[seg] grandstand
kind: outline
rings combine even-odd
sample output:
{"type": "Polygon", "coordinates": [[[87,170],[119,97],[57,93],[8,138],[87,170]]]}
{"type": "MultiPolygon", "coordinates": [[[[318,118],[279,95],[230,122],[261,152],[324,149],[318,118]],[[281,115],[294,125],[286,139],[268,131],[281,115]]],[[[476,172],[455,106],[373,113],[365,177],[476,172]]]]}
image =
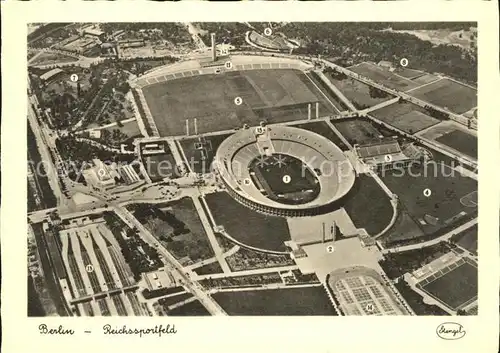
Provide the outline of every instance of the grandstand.
{"type": "Polygon", "coordinates": [[[327,281],[328,287],[332,290],[334,297],[339,301],[339,309],[346,315],[372,315],[376,316],[389,315],[410,315],[411,312],[396,298],[395,293],[391,292],[391,288],[385,285],[382,276],[376,271],[367,267],[358,266],[336,270],[329,274],[327,281]]]}
{"type": "Polygon", "coordinates": [[[260,127],[241,130],[228,138],[221,144],[216,154],[215,165],[230,194],[241,203],[260,212],[276,215],[287,216],[304,216],[323,213],[339,206],[338,201],[346,195],[355,183],[355,173],[351,164],[336,145],[328,139],[309,131],[287,126],[278,125],[270,127],[260,127]],[[274,200],[255,183],[255,177],[252,177],[249,166],[254,159],[277,155],[289,156],[295,159],[300,159],[317,181],[320,191],[314,199],[300,204],[287,204],[275,198],[274,200]]]}
{"type": "Polygon", "coordinates": [[[183,61],[166,66],[163,66],[144,75],[130,82],[131,86],[135,88],[142,89],[147,86],[157,83],[193,76],[228,72],[229,71],[255,70],[264,69],[294,69],[302,71],[306,71],[312,69],[311,65],[295,59],[261,56],[236,55],[231,57],[232,66],[230,69],[217,63],[217,65],[204,67],[205,63],[205,59],[183,61]]]}
{"type": "Polygon", "coordinates": [[[402,147],[398,141],[390,139],[392,140],[383,140],[368,144],[354,146],[355,151],[359,159],[378,170],[387,170],[392,169],[395,167],[404,167],[415,161],[419,160],[424,157],[424,153],[415,145],[410,143],[402,147]]]}

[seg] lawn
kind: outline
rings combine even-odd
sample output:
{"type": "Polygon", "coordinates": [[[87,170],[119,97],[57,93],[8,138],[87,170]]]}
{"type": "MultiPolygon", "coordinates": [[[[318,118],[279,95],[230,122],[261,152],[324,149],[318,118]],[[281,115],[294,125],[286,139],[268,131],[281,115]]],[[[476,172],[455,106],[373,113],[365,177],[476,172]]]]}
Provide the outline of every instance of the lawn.
{"type": "Polygon", "coordinates": [[[453,170],[444,162],[430,162],[426,164],[410,166],[406,169],[397,169],[393,171],[385,171],[381,177],[390,190],[397,195],[404,208],[410,216],[422,229],[426,234],[430,234],[457,221],[451,217],[457,217],[462,211],[465,215],[476,211],[476,208],[463,206],[459,200],[464,196],[477,190],[477,181],[463,176],[453,170]],[[424,189],[428,189],[432,192],[427,198],[424,194],[424,189]],[[421,224],[422,219],[426,224],[421,224]]]}
{"type": "Polygon", "coordinates": [[[443,79],[412,91],[411,95],[435,105],[448,109],[453,112],[460,114],[464,113],[477,106],[477,90],[454,81],[447,79],[443,79]]]}
{"type": "Polygon", "coordinates": [[[402,101],[382,108],[369,113],[378,119],[403,131],[412,134],[437,124],[441,121],[440,120],[426,114],[426,111],[418,106],[408,102],[402,101]]]}
{"type": "MultiPolygon", "coordinates": [[[[307,74],[310,79],[320,90],[329,100],[334,106],[336,112],[347,111],[350,109],[340,99],[328,86],[319,76],[318,74],[313,71],[307,74]]],[[[325,114],[319,114],[320,117],[325,114]]]]}
{"type": "Polygon", "coordinates": [[[333,78],[330,73],[325,73],[333,85],[335,85],[344,95],[348,100],[352,102],[354,106],[358,109],[362,109],[370,107],[376,105],[389,99],[394,97],[391,96],[383,97],[375,97],[373,94],[373,90],[371,90],[369,85],[366,84],[352,78],[345,78],[341,80],[333,78]]]}
{"type": "Polygon", "coordinates": [[[180,140],[179,143],[186,157],[187,163],[191,168],[193,172],[205,174],[210,173],[212,170],[211,166],[217,150],[219,146],[230,134],[222,134],[220,135],[214,135],[201,138],[192,138],[180,140]]]}
{"type": "Polygon", "coordinates": [[[384,244],[390,246],[391,243],[396,242],[402,241],[406,240],[419,238],[425,235],[418,225],[408,214],[405,210],[400,209],[395,223],[389,230],[382,238],[384,244]]]}
{"type": "Polygon", "coordinates": [[[203,305],[199,300],[194,300],[196,301],[193,301],[171,310],[168,312],[168,316],[210,316],[209,312],[203,305]]]}
{"type": "Polygon", "coordinates": [[[419,85],[422,85],[430,83],[439,79],[435,76],[431,74],[423,74],[425,75],[412,79],[412,80],[419,85]]]}
{"type": "Polygon", "coordinates": [[[228,193],[221,192],[208,194],[205,197],[208,207],[212,214],[217,225],[221,225],[230,236],[244,244],[254,247],[274,251],[287,251],[284,242],[291,239],[287,223],[285,218],[261,214],[239,203],[231,197],[228,193]]]}
{"type": "Polygon", "coordinates": [[[393,209],[388,196],[372,177],[360,173],[353,187],[345,199],[344,208],[357,228],[365,228],[369,235],[375,235],[382,231],[391,221],[393,213],[393,209]]]}
{"type": "Polygon", "coordinates": [[[433,281],[423,286],[423,290],[430,294],[433,297],[441,301],[454,310],[456,310],[462,305],[477,297],[478,293],[478,272],[477,265],[475,266],[470,263],[466,262],[458,267],[453,269],[449,272],[433,281]]]}
{"type": "Polygon", "coordinates": [[[224,292],[219,292],[211,295],[229,315],[268,316],[334,316],[336,313],[329,299],[325,289],[321,286],[309,287],[284,289],[224,292]]]}
{"type": "Polygon", "coordinates": [[[425,72],[418,70],[412,69],[405,67],[399,67],[394,70],[394,73],[405,78],[412,80],[421,76],[425,75],[425,72]]]}
{"type": "Polygon", "coordinates": [[[478,155],[478,141],[476,136],[467,133],[457,129],[436,138],[436,142],[437,141],[454,149],[471,157],[477,159],[478,155]]]}
{"type": "Polygon", "coordinates": [[[318,121],[316,122],[306,123],[295,125],[295,127],[304,129],[318,134],[330,140],[342,150],[344,151],[348,150],[348,148],[338,135],[334,132],[326,122],[322,121],[318,121]]]}
{"type": "Polygon", "coordinates": [[[214,254],[198,214],[191,199],[187,197],[167,204],[169,206],[159,208],[157,205],[135,204],[134,216],[151,231],[154,236],[161,240],[164,245],[174,256],[184,264],[188,264],[193,263],[213,257],[214,254]]]}
{"type": "Polygon", "coordinates": [[[384,136],[389,137],[394,135],[394,133],[387,131],[377,129],[369,120],[365,119],[345,119],[341,120],[332,120],[332,123],[351,145],[358,144],[363,145],[374,141],[375,140],[379,139],[380,136],[384,136]]]}
{"type": "Polygon", "coordinates": [[[122,126],[116,125],[102,129],[103,130],[107,130],[111,132],[111,134],[114,130],[118,130],[123,134],[128,136],[126,137],[137,137],[142,136],[142,135],[136,120],[132,120],[134,121],[128,121],[124,123],[122,123],[122,126]]]}
{"type": "Polygon", "coordinates": [[[401,91],[405,91],[413,88],[419,85],[410,80],[403,77],[397,75],[391,72],[386,68],[381,67],[371,63],[365,62],[358,65],[348,68],[352,71],[360,75],[370,79],[387,87],[390,88],[401,91]]]}
{"type": "Polygon", "coordinates": [[[256,125],[262,119],[266,119],[270,122],[303,118],[303,111],[300,116],[290,115],[285,117],[281,114],[275,117],[272,112],[273,108],[291,107],[296,108],[302,106],[306,103],[318,101],[319,92],[313,93],[309,87],[308,80],[302,72],[289,69],[281,70],[249,70],[223,74],[203,75],[168,81],[147,86],[142,90],[161,136],[185,134],[186,119],[190,119],[190,124],[194,125],[193,119],[197,117],[198,133],[232,129],[241,127],[245,124],[256,125]],[[242,105],[235,105],[235,97],[241,97],[242,105]]]}
{"type": "Polygon", "coordinates": [[[59,63],[63,63],[76,61],[79,59],[76,59],[76,58],[59,53],[49,52],[43,52],[30,62],[30,65],[53,65],[59,63]]]}
{"type": "Polygon", "coordinates": [[[201,275],[205,275],[218,273],[222,273],[223,271],[218,261],[211,263],[198,267],[193,270],[196,274],[201,275]]]}
{"type": "Polygon", "coordinates": [[[464,231],[458,234],[454,237],[453,241],[462,247],[474,254],[477,254],[478,248],[478,225],[471,227],[464,231]]]}
{"type": "Polygon", "coordinates": [[[431,305],[427,304],[423,301],[423,297],[419,294],[411,289],[411,288],[403,279],[398,282],[394,284],[396,288],[408,304],[413,310],[417,316],[445,316],[449,315],[448,313],[436,305],[431,305]]]}
{"type": "Polygon", "coordinates": [[[240,271],[273,267],[288,266],[295,264],[294,260],[288,255],[274,255],[242,248],[236,252],[237,253],[225,258],[232,271],[240,271]]]}
{"type": "Polygon", "coordinates": [[[163,154],[158,154],[146,156],[143,157],[144,165],[147,172],[153,182],[157,182],[162,180],[165,178],[175,178],[178,174],[177,175],[176,163],[174,157],[169,153],[161,153],[163,154]]]}

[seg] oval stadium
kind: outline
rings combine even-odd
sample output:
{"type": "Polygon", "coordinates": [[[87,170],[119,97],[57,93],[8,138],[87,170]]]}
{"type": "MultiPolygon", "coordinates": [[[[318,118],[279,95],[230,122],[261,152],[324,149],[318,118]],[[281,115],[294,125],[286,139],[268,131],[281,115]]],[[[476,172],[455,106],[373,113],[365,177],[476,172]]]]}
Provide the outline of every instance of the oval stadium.
{"type": "Polygon", "coordinates": [[[215,158],[215,167],[231,196],[241,203],[257,211],[273,215],[293,217],[314,215],[330,211],[341,206],[340,201],[350,190],[354,184],[356,175],[351,163],[334,143],[324,137],[310,131],[283,125],[274,125],[243,129],[228,137],[218,148],[215,158]]]}

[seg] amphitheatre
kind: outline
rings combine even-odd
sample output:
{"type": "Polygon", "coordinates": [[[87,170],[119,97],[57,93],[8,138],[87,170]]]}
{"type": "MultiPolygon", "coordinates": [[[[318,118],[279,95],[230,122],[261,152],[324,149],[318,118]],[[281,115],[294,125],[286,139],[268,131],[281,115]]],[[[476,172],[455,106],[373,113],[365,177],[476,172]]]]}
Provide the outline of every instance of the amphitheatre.
{"type": "MultiPolygon", "coordinates": [[[[216,167],[230,194],[238,201],[252,208],[262,212],[283,216],[303,216],[317,214],[332,208],[341,198],[347,194],[354,184],[355,180],[355,173],[351,164],[336,145],[324,137],[309,131],[287,126],[276,125],[271,127],[250,128],[239,131],[228,138],[220,145],[216,155],[216,167]],[[315,183],[319,184],[319,192],[315,198],[306,202],[297,201],[293,205],[267,196],[258,189],[266,189],[267,193],[273,193],[269,186],[265,187],[259,184],[266,183],[264,179],[253,176],[249,166],[255,158],[275,155],[301,159],[308,171],[316,178],[315,183]]],[[[304,173],[299,174],[295,173],[294,177],[288,176],[290,184],[292,178],[305,178],[304,173]]]]}

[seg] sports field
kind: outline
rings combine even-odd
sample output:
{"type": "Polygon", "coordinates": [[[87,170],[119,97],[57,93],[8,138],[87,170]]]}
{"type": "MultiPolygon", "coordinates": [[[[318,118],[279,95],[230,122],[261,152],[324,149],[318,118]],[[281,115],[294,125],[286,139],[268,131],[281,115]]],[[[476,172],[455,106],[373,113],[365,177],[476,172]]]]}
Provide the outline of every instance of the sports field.
{"type": "Polygon", "coordinates": [[[331,141],[336,145],[343,151],[349,150],[348,148],[338,135],[334,132],[326,122],[322,121],[316,121],[316,122],[293,125],[296,127],[304,129],[318,134],[325,137],[331,141]]]}
{"type": "Polygon", "coordinates": [[[408,102],[402,101],[382,108],[369,113],[378,119],[383,121],[405,132],[412,134],[437,124],[441,121],[426,114],[425,110],[418,106],[408,102]]]}
{"type": "Polygon", "coordinates": [[[184,153],[187,160],[187,165],[190,166],[192,171],[196,173],[200,173],[204,174],[212,172],[211,166],[217,150],[219,146],[230,134],[222,134],[220,135],[215,135],[197,138],[184,139],[179,141],[179,143],[184,153]]]}
{"type": "Polygon", "coordinates": [[[477,190],[477,181],[461,175],[443,162],[430,162],[424,165],[413,165],[405,169],[399,169],[382,173],[381,178],[391,191],[397,195],[404,208],[412,218],[426,234],[430,234],[442,228],[451,224],[460,217],[476,211],[477,207],[469,207],[462,204],[461,199],[477,190]],[[430,189],[430,196],[423,195],[426,189],[430,189]]]}
{"type": "MultiPolygon", "coordinates": [[[[478,272],[477,265],[472,263],[469,259],[466,263],[461,259],[462,263],[456,268],[454,264],[439,272],[445,272],[445,274],[441,275],[437,278],[425,284],[421,282],[418,285],[427,293],[445,304],[454,310],[471,301],[478,296],[478,272]],[[450,267],[455,267],[451,269],[450,267]]],[[[427,282],[427,279],[422,282],[427,282]]]]}
{"type": "Polygon", "coordinates": [[[278,153],[271,156],[259,156],[250,163],[249,168],[254,174],[255,182],[264,190],[265,196],[271,199],[284,204],[301,204],[309,202],[315,199],[319,194],[320,190],[320,186],[312,171],[297,158],[287,155],[278,153]]]}
{"type": "Polygon", "coordinates": [[[197,118],[198,133],[225,130],[242,127],[245,123],[252,126],[264,119],[271,123],[301,119],[307,118],[307,103],[321,101],[321,112],[331,111],[332,107],[322,103],[324,99],[311,82],[301,71],[289,69],[268,70],[250,70],[209,75],[201,75],[154,84],[142,89],[150,110],[161,136],[185,134],[186,119],[190,119],[190,127],[194,129],[193,119],[197,118]],[[239,96],[243,102],[238,106],[234,100],[239,96]]]}
{"type": "Polygon", "coordinates": [[[369,121],[365,119],[345,119],[343,120],[332,120],[333,124],[337,129],[346,139],[351,145],[360,144],[366,144],[378,139],[380,136],[389,137],[395,134],[389,131],[384,131],[377,128],[369,121]]]}
{"type": "Polygon", "coordinates": [[[430,83],[439,79],[435,76],[431,74],[423,74],[425,75],[412,79],[412,80],[419,85],[422,85],[430,83]]]}
{"type": "Polygon", "coordinates": [[[285,218],[266,215],[256,212],[234,200],[228,193],[223,192],[206,194],[205,199],[217,225],[221,225],[230,236],[246,245],[262,249],[274,251],[287,251],[284,242],[291,239],[287,222],[285,218]]]}
{"type": "Polygon", "coordinates": [[[352,71],[357,73],[362,76],[366,77],[389,88],[401,91],[405,91],[414,88],[418,86],[416,83],[404,77],[395,74],[391,72],[386,68],[381,67],[371,63],[365,62],[358,65],[348,68],[352,71]]]}
{"type": "Polygon", "coordinates": [[[476,136],[467,133],[457,129],[436,138],[436,142],[437,141],[454,149],[471,157],[477,159],[478,147],[478,141],[476,136]]]}
{"type": "Polygon", "coordinates": [[[364,109],[378,104],[394,97],[389,95],[386,97],[375,97],[372,89],[371,91],[370,86],[357,80],[353,78],[347,77],[341,80],[332,77],[331,73],[325,73],[333,85],[335,85],[354,106],[358,109],[364,109]]]}
{"type": "Polygon", "coordinates": [[[268,316],[326,316],[337,315],[333,307],[323,286],[308,287],[283,289],[252,290],[225,292],[219,292],[211,295],[215,300],[229,315],[268,316]]]}
{"type": "Polygon", "coordinates": [[[425,75],[425,72],[418,70],[412,69],[405,67],[399,67],[394,70],[394,71],[397,75],[402,76],[405,78],[412,80],[421,76],[425,75]]]}
{"type": "Polygon", "coordinates": [[[390,222],[393,215],[393,209],[388,196],[372,177],[360,173],[353,187],[345,199],[344,208],[357,228],[365,228],[369,235],[375,235],[382,231],[390,222]]]}
{"type": "Polygon", "coordinates": [[[454,81],[447,79],[443,79],[411,91],[411,95],[435,105],[446,108],[455,113],[462,114],[477,106],[477,90],[454,81]]]}
{"type": "Polygon", "coordinates": [[[153,182],[161,181],[165,178],[174,178],[178,176],[178,173],[175,160],[171,153],[161,153],[163,154],[158,154],[146,156],[143,156],[143,163],[147,173],[153,182]]]}
{"type": "Polygon", "coordinates": [[[472,253],[477,255],[478,247],[478,229],[477,225],[472,227],[471,227],[457,235],[456,238],[455,242],[460,246],[466,249],[472,253]]]}

